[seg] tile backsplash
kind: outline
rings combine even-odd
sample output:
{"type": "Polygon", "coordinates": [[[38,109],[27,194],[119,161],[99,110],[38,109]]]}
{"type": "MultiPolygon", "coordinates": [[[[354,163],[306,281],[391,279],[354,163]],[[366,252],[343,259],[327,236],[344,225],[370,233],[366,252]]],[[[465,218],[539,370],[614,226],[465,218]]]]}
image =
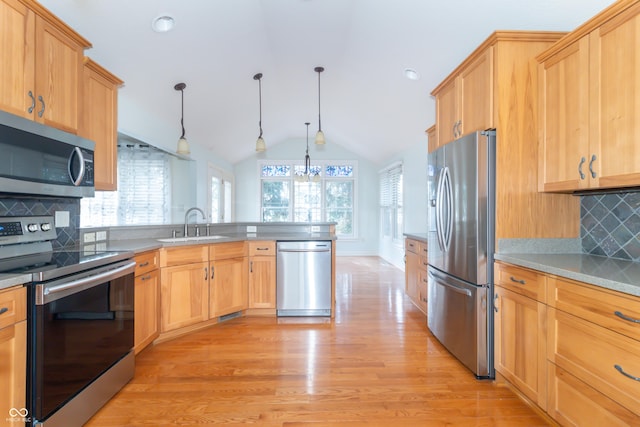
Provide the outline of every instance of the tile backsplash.
{"type": "Polygon", "coordinates": [[[54,248],[77,245],[79,241],[80,199],[66,198],[8,198],[0,197],[0,216],[19,216],[42,215],[49,215],[54,216],[56,211],[65,211],[69,212],[69,227],[57,227],[57,240],[51,243],[54,248]]]}
{"type": "Polygon", "coordinates": [[[587,196],[581,196],[581,235],[583,253],[612,257],[640,262],[640,192],[634,192],[587,196]]]}

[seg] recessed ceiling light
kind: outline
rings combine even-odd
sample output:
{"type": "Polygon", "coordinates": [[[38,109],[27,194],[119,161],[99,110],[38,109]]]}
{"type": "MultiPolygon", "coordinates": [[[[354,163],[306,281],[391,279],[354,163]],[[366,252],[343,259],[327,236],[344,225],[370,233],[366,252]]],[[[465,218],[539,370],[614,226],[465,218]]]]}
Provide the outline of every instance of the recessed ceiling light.
{"type": "Polygon", "coordinates": [[[419,73],[415,70],[411,68],[406,68],[405,67],[404,72],[405,77],[411,80],[418,80],[421,78],[420,77],[419,73]]]}
{"type": "Polygon", "coordinates": [[[152,22],[152,29],[156,32],[162,33],[167,32],[173,29],[175,25],[174,17],[167,15],[163,15],[155,18],[152,22]]]}

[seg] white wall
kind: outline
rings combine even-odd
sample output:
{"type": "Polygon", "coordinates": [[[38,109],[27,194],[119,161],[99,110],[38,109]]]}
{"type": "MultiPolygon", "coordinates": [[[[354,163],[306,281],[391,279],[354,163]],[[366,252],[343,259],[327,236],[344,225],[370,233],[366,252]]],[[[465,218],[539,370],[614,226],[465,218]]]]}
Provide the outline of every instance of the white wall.
{"type": "MultiPolygon", "coordinates": [[[[419,143],[389,160],[388,164],[398,161],[403,161],[403,196],[404,218],[404,233],[426,233],[428,224],[427,217],[427,141],[426,137],[424,141],[419,143]]],[[[390,239],[379,239],[379,256],[400,268],[404,269],[404,245],[395,243],[390,239]]]]}
{"type": "MultiPolygon", "coordinates": [[[[329,139],[324,147],[315,145],[311,140],[309,147],[309,154],[312,160],[316,159],[337,160],[358,160],[357,205],[358,209],[357,228],[357,238],[352,240],[340,239],[337,243],[337,256],[358,255],[365,255],[374,256],[378,254],[378,220],[379,216],[378,199],[378,189],[379,185],[378,172],[379,166],[347,150],[329,139]]],[[[236,188],[236,221],[259,221],[260,193],[257,162],[262,159],[283,160],[302,160],[305,154],[306,142],[304,138],[287,140],[271,146],[267,140],[267,149],[264,153],[256,154],[234,165],[236,188]]]]}

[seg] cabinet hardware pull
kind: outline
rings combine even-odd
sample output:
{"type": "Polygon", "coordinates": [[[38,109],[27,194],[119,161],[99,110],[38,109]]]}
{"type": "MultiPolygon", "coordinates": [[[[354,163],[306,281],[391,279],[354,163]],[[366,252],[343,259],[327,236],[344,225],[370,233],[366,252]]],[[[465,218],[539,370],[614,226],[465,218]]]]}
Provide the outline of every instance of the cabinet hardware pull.
{"type": "Polygon", "coordinates": [[[428,284],[428,279],[427,278],[423,278],[423,280],[422,281],[427,284],[428,284]]]}
{"type": "Polygon", "coordinates": [[[623,375],[627,377],[636,381],[640,381],[640,377],[637,377],[632,375],[625,372],[621,366],[616,364],[614,367],[617,370],[623,375]]]}
{"type": "Polygon", "coordinates": [[[593,163],[595,162],[596,158],[595,154],[594,156],[593,154],[589,164],[589,168],[591,175],[592,178],[596,178],[597,174],[596,173],[593,169],[593,163]]]}
{"type": "Polygon", "coordinates": [[[424,297],[423,296],[422,301],[426,303],[427,302],[428,302],[426,297],[424,297]]]}
{"type": "Polygon", "coordinates": [[[452,130],[453,136],[455,139],[456,135],[456,131],[457,123],[456,121],[453,125],[452,130]]]}
{"type": "Polygon", "coordinates": [[[145,267],[149,265],[149,262],[148,261],[140,264],[139,263],[139,267],[145,267]]]}
{"type": "Polygon", "coordinates": [[[30,92],[29,90],[28,95],[32,101],[31,105],[28,109],[28,113],[30,114],[33,113],[33,112],[35,108],[36,100],[31,90],[30,92]]]}
{"type": "Polygon", "coordinates": [[[585,175],[582,170],[582,167],[586,160],[585,156],[584,158],[583,156],[580,161],[578,169],[579,173],[580,179],[583,180],[585,179],[585,175]]]}
{"type": "Polygon", "coordinates": [[[151,275],[148,275],[141,277],[142,282],[143,281],[151,279],[151,275]]]}
{"type": "Polygon", "coordinates": [[[0,308],[0,315],[5,313],[9,311],[9,308],[5,307],[1,307],[3,308],[0,308]]]}
{"type": "Polygon", "coordinates": [[[619,311],[615,311],[614,314],[619,317],[627,321],[635,323],[640,323],[640,319],[636,319],[628,316],[619,311]]]}
{"type": "Polygon", "coordinates": [[[498,312],[498,308],[496,304],[497,301],[499,297],[498,294],[495,294],[494,297],[494,302],[493,307],[494,305],[494,311],[497,312],[498,312]]]}
{"type": "Polygon", "coordinates": [[[428,267],[428,263],[424,262],[421,264],[426,267],[428,267]]]}
{"type": "Polygon", "coordinates": [[[42,117],[44,113],[45,109],[46,106],[42,96],[40,95],[39,94],[38,99],[42,104],[42,108],[38,113],[38,117],[42,117]]]}
{"type": "Polygon", "coordinates": [[[519,280],[512,276],[510,276],[510,280],[513,282],[518,283],[524,285],[527,283],[523,280],[519,280]]]}
{"type": "Polygon", "coordinates": [[[263,248],[260,247],[256,249],[259,251],[268,251],[269,249],[270,248],[266,247],[263,248]]]}
{"type": "Polygon", "coordinates": [[[250,273],[254,272],[253,271],[253,261],[250,261],[250,273]]]}
{"type": "Polygon", "coordinates": [[[209,279],[208,278],[208,268],[206,267],[204,268],[205,274],[205,280],[209,279]]]}
{"type": "Polygon", "coordinates": [[[211,270],[211,280],[213,280],[214,279],[215,271],[214,267],[212,265],[211,270]]]}

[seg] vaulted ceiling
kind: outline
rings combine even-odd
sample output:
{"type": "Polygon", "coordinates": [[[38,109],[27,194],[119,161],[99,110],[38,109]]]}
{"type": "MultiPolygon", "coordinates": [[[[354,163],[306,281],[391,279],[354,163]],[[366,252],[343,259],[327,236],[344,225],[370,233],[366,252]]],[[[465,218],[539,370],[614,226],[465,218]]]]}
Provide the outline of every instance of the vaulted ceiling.
{"type": "Polygon", "coordinates": [[[318,117],[318,77],[313,67],[324,66],[326,71],[321,75],[322,126],[329,144],[336,143],[377,164],[425,139],[424,130],[435,122],[435,103],[428,93],[494,30],[572,30],[610,4],[611,0],[296,0],[41,0],[42,4],[94,44],[87,54],[126,82],[120,90],[120,104],[149,118],[124,130],[145,137],[145,128],[156,122],[167,129],[157,143],[168,146],[180,136],[180,93],[173,89],[176,83],[185,81],[184,101],[186,135],[190,142],[208,147],[215,155],[232,164],[253,154],[258,133],[258,84],[252,75],[262,72],[263,126],[267,148],[288,139],[305,137],[305,122],[311,122],[311,132],[316,133],[318,117]],[[176,27],[166,34],[152,31],[151,20],[166,13],[174,17],[176,27]],[[412,81],[402,75],[405,68],[417,69],[421,79],[412,81]]]}

